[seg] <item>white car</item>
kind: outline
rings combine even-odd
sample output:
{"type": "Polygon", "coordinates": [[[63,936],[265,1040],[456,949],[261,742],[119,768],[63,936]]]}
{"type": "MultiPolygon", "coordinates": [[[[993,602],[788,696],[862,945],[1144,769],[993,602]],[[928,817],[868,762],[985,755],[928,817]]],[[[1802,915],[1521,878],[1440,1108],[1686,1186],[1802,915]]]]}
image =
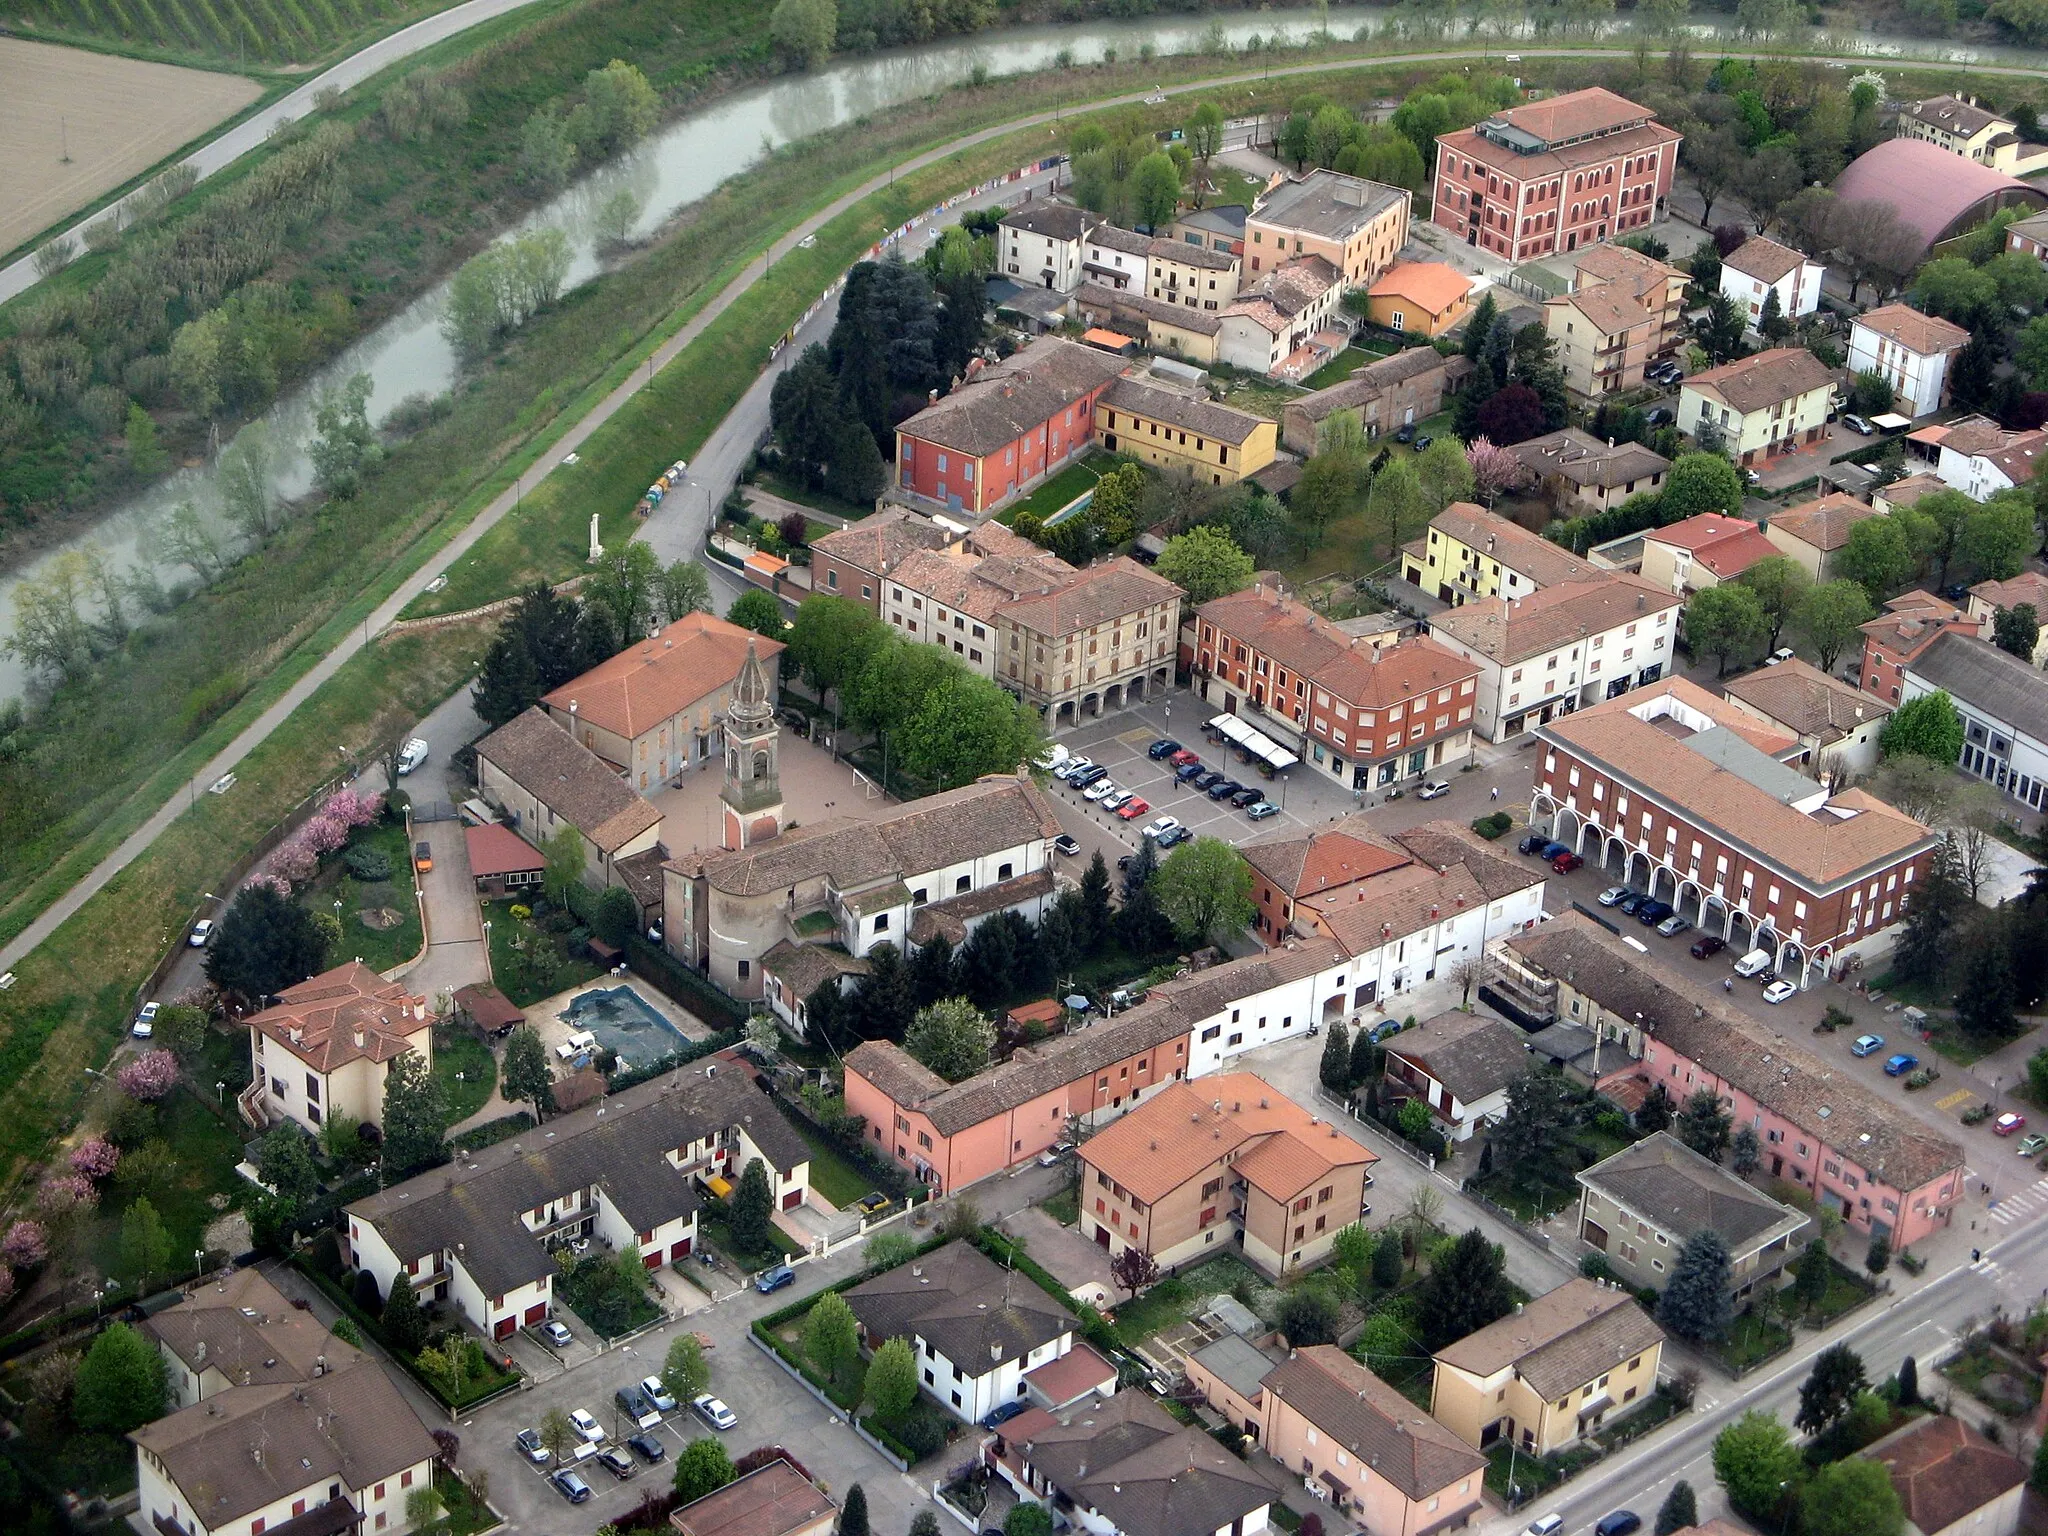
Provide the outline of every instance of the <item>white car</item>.
{"type": "Polygon", "coordinates": [[[1797,986],[1789,980],[1782,979],[1767,985],[1762,994],[1765,1001],[1771,1004],[1780,1004],[1796,996],[1798,992],[1797,986]]]}
{"type": "Polygon", "coordinates": [[[1056,772],[1061,771],[1070,759],[1070,754],[1066,746],[1055,744],[1033,761],[1034,765],[1041,769],[1056,772]]]}
{"type": "Polygon", "coordinates": [[[595,1418],[586,1410],[579,1408],[571,1411],[568,1416],[572,1427],[580,1438],[587,1443],[595,1445],[603,1441],[606,1434],[595,1418]]]}
{"type": "Polygon", "coordinates": [[[641,1381],[640,1386],[642,1393],[657,1411],[665,1413],[675,1410],[676,1402],[673,1396],[668,1392],[659,1376],[649,1376],[641,1381]]]}
{"type": "Polygon", "coordinates": [[[1176,817],[1163,816],[1144,829],[1143,836],[1150,838],[1157,838],[1169,831],[1179,828],[1181,824],[1176,817]]]}
{"type": "Polygon", "coordinates": [[[430,754],[430,745],[424,738],[412,738],[404,744],[398,760],[397,771],[401,777],[410,775],[426,762],[430,754]]]}
{"type": "Polygon", "coordinates": [[[1602,907],[1613,907],[1630,894],[1630,888],[1624,885],[1614,885],[1601,892],[1597,898],[1597,903],[1602,907]]]}
{"type": "Polygon", "coordinates": [[[1417,792],[1418,798],[1424,800],[1430,800],[1448,793],[1450,786],[1448,782],[1439,780],[1424,783],[1417,792]]]}
{"type": "Polygon", "coordinates": [[[1112,779],[1106,778],[1082,791],[1084,800],[1092,802],[1100,802],[1105,800],[1111,795],[1119,792],[1119,787],[1112,779]]]}
{"type": "Polygon", "coordinates": [[[1734,965],[1735,974],[1745,978],[1752,977],[1769,968],[1772,962],[1771,952],[1763,949],[1753,949],[1741,957],[1734,965]]]}
{"type": "Polygon", "coordinates": [[[144,1003],[131,1028],[131,1034],[137,1039],[148,1039],[152,1037],[154,1021],[159,1013],[160,1005],[155,1001],[144,1003]]]}
{"type": "Polygon", "coordinates": [[[213,919],[202,919],[193,926],[188,938],[189,947],[205,948],[211,940],[215,925],[213,919]]]}
{"type": "Polygon", "coordinates": [[[1118,789],[1114,794],[1104,797],[1101,803],[1102,808],[1109,811],[1119,810],[1126,804],[1136,797],[1130,790],[1118,789]]]}
{"type": "Polygon", "coordinates": [[[698,1416],[711,1427],[718,1430],[729,1430],[737,1426],[737,1417],[723,1401],[708,1393],[693,1399],[691,1406],[698,1416]]]}
{"type": "Polygon", "coordinates": [[[567,1327],[557,1320],[549,1319],[539,1324],[539,1331],[549,1344],[557,1348],[564,1348],[573,1342],[573,1335],[567,1327]]]}
{"type": "Polygon", "coordinates": [[[1064,781],[1068,781],[1095,766],[1093,760],[1083,757],[1071,758],[1063,765],[1054,770],[1054,776],[1064,781]]]}

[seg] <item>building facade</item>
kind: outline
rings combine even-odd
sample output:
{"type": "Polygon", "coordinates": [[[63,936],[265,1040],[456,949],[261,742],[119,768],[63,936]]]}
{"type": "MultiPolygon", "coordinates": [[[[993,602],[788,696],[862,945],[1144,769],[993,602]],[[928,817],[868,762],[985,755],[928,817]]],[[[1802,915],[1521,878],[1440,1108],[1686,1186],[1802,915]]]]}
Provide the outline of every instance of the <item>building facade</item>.
{"type": "Polygon", "coordinates": [[[1368,440],[1427,419],[1442,409],[1446,400],[1471,371],[1471,364],[1459,354],[1447,359],[1430,347],[1412,347],[1360,367],[1348,380],[1289,402],[1283,407],[1282,439],[1286,447],[1305,457],[1317,452],[1322,425],[1338,414],[1356,419],[1368,440]]]}
{"type": "Polygon", "coordinates": [[[569,826],[583,839],[586,882],[600,889],[624,882],[619,867],[624,861],[659,848],[663,814],[633,789],[593,751],[583,745],[538,704],[488,736],[476,746],[478,792],[526,839],[539,847],[569,826]]]}
{"type": "Polygon", "coordinates": [[[290,1118],[317,1137],[328,1119],[338,1113],[368,1125],[382,1126],[385,1081],[391,1062],[412,1050],[432,1066],[432,1022],[425,997],[410,994],[401,983],[388,983],[360,961],[353,961],[281,991],[274,1003],[247,1018],[254,1076],[242,1099],[266,1124],[274,1115],[290,1118]]]}
{"type": "Polygon", "coordinates": [[[1551,585],[1599,578],[1602,573],[1578,556],[1507,518],[1471,503],[1455,502],[1431,520],[1425,539],[1402,548],[1402,578],[1442,601],[1455,605],[1486,598],[1523,598],[1551,585]]]}
{"type": "Polygon", "coordinates": [[[1982,503],[1999,492],[2032,483],[2048,450],[2048,432],[2041,429],[2014,431],[1987,418],[1975,415],[1917,429],[1907,436],[1908,453],[1933,466],[1933,472],[1946,486],[1982,503]]]}
{"type": "MultiPolygon", "coordinates": [[[[1976,625],[1979,639],[1995,640],[1995,621],[1998,614],[2025,606],[2033,608],[2037,621],[2048,615],[2048,575],[2035,570],[2024,570],[2011,579],[1981,581],[1969,589],[1967,615],[1976,625]]],[[[2043,633],[2036,641],[2030,659],[2037,668],[2048,658],[2048,626],[2044,626],[2043,633]]]]}
{"type": "Polygon", "coordinates": [[[1798,658],[1790,658],[1777,665],[1759,668],[1727,683],[1723,695],[1732,706],[1772,730],[1795,738],[1803,750],[1797,758],[1786,758],[1813,776],[1868,773],[1877,765],[1881,732],[1892,711],[1856,686],[1829,675],[1798,658]]]}
{"type": "Polygon", "coordinates": [[[1003,216],[998,229],[999,258],[1005,273],[1022,285],[1063,293],[1071,292],[1083,279],[1083,243],[1098,222],[1095,216],[1077,207],[1049,202],[1024,207],[1003,216]]]}
{"type": "Polygon", "coordinates": [[[1758,330],[1771,294],[1777,295],[1780,317],[1792,323],[1814,312],[1818,307],[1825,268],[1793,249],[1756,235],[1723,259],[1719,287],[1744,317],[1750,331],[1758,330]]]}
{"type": "Polygon", "coordinates": [[[1579,1239],[1606,1256],[1617,1273],[1634,1287],[1661,1290],[1671,1279],[1686,1242],[1699,1232],[1712,1231],[1722,1239],[1730,1254],[1729,1293],[1739,1303],[1759,1285],[1769,1285],[1802,1250],[1808,1218],[1696,1152],[1662,1130],[1576,1174],[1581,1190],[1577,1223],[1579,1239]]]}
{"type": "Polygon", "coordinates": [[[1569,293],[1545,302],[1543,319],[1568,389],[1584,400],[1642,387],[1647,366],[1670,355],[1686,337],[1683,312],[1687,273],[1623,246],[1604,244],[1588,252],[1573,271],[1569,293]]]}
{"type": "Polygon", "coordinates": [[[1443,263],[1402,261],[1389,268],[1368,289],[1368,317],[1372,323],[1394,332],[1435,337],[1456,326],[1469,311],[1470,279],[1443,263]]]}
{"type": "Polygon", "coordinates": [[[879,616],[882,612],[882,580],[913,553],[946,549],[956,536],[920,514],[899,507],[886,509],[847,527],[819,537],[811,541],[813,592],[857,602],[879,616]]]}
{"type": "Polygon", "coordinates": [[[1243,254],[1248,274],[1268,274],[1304,257],[1319,257],[1333,269],[1339,292],[1369,286],[1394,263],[1409,234],[1410,198],[1406,190],[1320,168],[1300,178],[1283,181],[1263,195],[1246,221],[1243,254]]]}
{"type": "Polygon", "coordinates": [[[1937,691],[1948,694],[1964,727],[1964,740],[1957,766],[1963,772],[1991,784],[2029,809],[2040,810],[2048,796],[2048,674],[1971,633],[1942,633],[1903,670],[1904,702],[1937,691]]]}
{"type": "Polygon", "coordinates": [[[1677,424],[1681,433],[1699,440],[1704,434],[1717,436],[1727,452],[1745,467],[1819,440],[1833,408],[1834,379],[1820,359],[1806,349],[1780,346],[1692,375],[1681,384],[1677,424]]]}
{"type": "Polygon", "coordinates": [[[1635,441],[1604,443],[1578,428],[1568,428],[1514,445],[1512,450],[1560,517],[1568,518],[1598,514],[1618,507],[1635,495],[1660,493],[1672,463],[1635,441]]]}
{"type": "Polygon", "coordinates": [[[1496,1123],[1506,1112],[1508,1087],[1533,1067],[1522,1033],[1489,1015],[1450,1010],[1391,1037],[1383,1051],[1383,1104],[1417,1100],[1429,1110],[1435,1126],[1451,1141],[1469,1141],[1479,1128],[1496,1123]]]}
{"type": "Polygon", "coordinates": [[[1640,578],[1657,589],[1684,597],[1735,579],[1757,562],[1778,556],[1780,549],[1755,522],[1711,511],[1644,532],[1640,578]]]}
{"type": "Polygon", "coordinates": [[[1896,124],[1897,137],[1923,141],[1986,167],[2010,174],[2024,174],[2038,167],[2043,150],[2022,140],[2013,121],[1979,105],[1975,99],[1950,94],[1904,104],[1899,111],[1896,124]]]}
{"type": "Polygon", "coordinates": [[[1884,613],[1860,626],[1864,637],[1859,676],[1862,689],[1886,705],[1895,706],[1904,700],[1905,669],[1942,634],[1949,632],[1974,633],[1975,627],[1963,611],[1927,592],[1915,590],[1886,601],[1884,613]]]}
{"type": "Polygon", "coordinates": [[[1217,344],[1217,361],[1251,372],[1288,377],[1301,377],[1344,344],[1351,326],[1340,304],[1345,290],[1340,271],[1320,255],[1306,255],[1276,265],[1243,288],[1238,299],[1221,313],[1217,344]]]}
{"type": "Polygon", "coordinates": [[[1227,485],[1245,479],[1274,461],[1279,425],[1271,419],[1235,409],[1154,379],[1123,378],[1115,382],[1096,404],[1095,430],[1106,450],[1128,454],[1154,466],[1211,485],[1227,485]]]}
{"type": "Polygon", "coordinates": [[[1848,365],[1853,374],[1873,372],[1884,378],[1894,391],[1894,411],[1913,419],[1941,409],[1948,401],[1950,369],[1954,356],[1970,341],[1969,331],[1944,319],[1923,314],[1900,302],[1868,311],[1852,320],[1848,365]]]}

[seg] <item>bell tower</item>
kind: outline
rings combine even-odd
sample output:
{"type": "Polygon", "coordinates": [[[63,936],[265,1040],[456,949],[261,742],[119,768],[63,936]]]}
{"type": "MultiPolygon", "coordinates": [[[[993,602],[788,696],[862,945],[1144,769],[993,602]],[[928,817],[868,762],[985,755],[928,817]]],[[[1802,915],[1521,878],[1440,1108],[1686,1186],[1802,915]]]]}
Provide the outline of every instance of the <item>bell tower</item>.
{"type": "Polygon", "coordinates": [[[767,665],[760,660],[755,642],[750,639],[745,659],[732,689],[725,727],[725,777],[721,797],[726,809],[724,820],[724,845],[729,851],[749,847],[779,835],[783,819],[783,799],[779,781],[779,729],[773,717],[773,684],[767,665]]]}

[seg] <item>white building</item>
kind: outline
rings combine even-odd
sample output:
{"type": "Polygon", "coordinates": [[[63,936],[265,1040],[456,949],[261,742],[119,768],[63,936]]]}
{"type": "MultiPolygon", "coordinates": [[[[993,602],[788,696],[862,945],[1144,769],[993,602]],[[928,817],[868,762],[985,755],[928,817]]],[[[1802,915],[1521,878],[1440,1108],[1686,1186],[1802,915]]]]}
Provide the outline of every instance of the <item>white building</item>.
{"type": "Polygon", "coordinates": [[[1936,476],[1948,486],[1981,503],[2000,491],[2031,483],[2048,451],[2048,430],[2012,431],[1984,417],[1972,415],[1948,423],[1922,427],[1907,436],[1911,450],[1924,460],[1932,459],[1936,476]]]}
{"type": "Polygon", "coordinates": [[[1791,322],[1813,313],[1818,306],[1825,268],[1797,251],[1757,235],[1722,260],[1719,290],[1735,304],[1750,330],[1758,329],[1769,293],[1776,292],[1782,317],[1791,322]]]}
{"type": "Polygon", "coordinates": [[[1901,705],[1930,692],[1946,691],[1963,723],[1965,739],[1957,767],[1990,783],[2032,809],[2040,810],[2048,799],[2048,674],[1971,634],[1952,632],[1941,635],[1904,668],[1901,705]]]}
{"type": "Polygon", "coordinates": [[[644,1083],[546,1125],[381,1191],[347,1207],[350,1261],[372,1275],[385,1298],[401,1269],[422,1299],[446,1302],[489,1338],[500,1339],[554,1316],[554,1250],[577,1238],[594,1238],[617,1253],[636,1246],[649,1269],[686,1256],[694,1249],[699,1187],[736,1183],[750,1160],[761,1160],[780,1209],[802,1205],[808,1191],[809,1148],[743,1073],[710,1060],[644,1083]]]}
{"type": "Polygon", "coordinates": [[[1319,333],[1332,332],[1332,351],[1344,344],[1351,328],[1340,306],[1344,288],[1341,272],[1322,256],[1308,255],[1293,258],[1243,289],[1235,302],[1221,312],[1221,329],[1218,335],[1218,359],[1224,363],[1256,373],[1270,374],[1280,370],[1294,352],[1308,345],[1319,333]]]}
{"type": "Polygon", "coordinates": [[[1502,741],[1562,713],[1618,695],[1661,676],[1671,660],[1681,598],[1635,576],[1619,573],[1547,588],[1522,599],[1487,598],[1442,611],[1429,620],[1432,638],[1481,667],[1477,695],[1477,730],[1489,740],[1502,741]]]}
{"type": "Polygon", "coordinates": [[[1483,1126],[1497,1122],[1507,1110],[1507,1088],[1535,1066],[1522,1032],[1490,1015],[1451,1009],[1389,1038],[1384,1050],[1384,1093],[1412,1097],[1425,1104],[1440,1130],[1454,1141],[1467,1141],[1483,1126]]]}
{"type": "Polygon", "coordinates": [[[391,1063],[408,1050],[416,1051],[432,1066],[432,1025],[425,997],[410,995],[401,983],[388,982],[360,961],[352,961],[282,991],[273,1004],[248,1018],[254,1077],[242,1100],[259,1122],[285,1115],[317,1137],[328,1117],[339,1113],[369,1125],[381,1126],[385,1083],[391,1063]]]}
{"type": "Polygon", "coordinates": [[[199,1283],[184,1299],[137,1324],[138,1331],[155,1343],[165,1363],[169,1402],[179,1410],[239,1387],[304,1382],[324,1376],[360,1358],[310,1313],[295,1309],[260,1270],[245,1268],[224,1270],[212,1281],[199,1283]]]}
{"type": "Polygon", "coordinates": [[[1946,402],[1950,359],[1970,341],[1969,331],[1943,319],[1925,315],[1900,302],[1872,310],[1852,320],[1848,368],[1854,373],[1876,372],[1893,387],[1895,413],[1912,418],[1935,412],[1946,402]]]}
{"type": "Polygon", "coordinates": [[[1149,287],[1151,238],[1106,223],[1090,228],[1083,243],[1082,275],[1085,281],[1116,291],[1145,294],[1149,287]]]}
{"type": "Polygon", "coordinates": [[[1077,207],[1054,203],[1031,204],[1006,215],[1000,222],[998,261],[1002,273],[1025,287],[1038,287],[1069,294],[1083,279],[1083,242],[1097,222],[1096,217],[1077,207]]]}

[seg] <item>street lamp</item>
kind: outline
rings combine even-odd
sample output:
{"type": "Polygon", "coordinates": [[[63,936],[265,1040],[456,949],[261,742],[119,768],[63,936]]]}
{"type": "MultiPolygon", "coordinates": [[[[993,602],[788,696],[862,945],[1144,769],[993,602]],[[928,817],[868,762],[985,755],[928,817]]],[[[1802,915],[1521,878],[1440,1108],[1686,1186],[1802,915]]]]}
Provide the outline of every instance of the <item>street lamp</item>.
{"type": "Polygon", "coordinates": [[[224,1102],[224,1092],[225,1084],[224,1080],[219,1080],[216,1085],[217,1093],[217,1107],[221,1106],[224,1102]]]}
{"type": "Polygon", "coordinates": [[[204,1252],[201,1248],[200,1250],[194,1250],[195,1270],[195,1276],[204,1270],[204,1252]]]}

